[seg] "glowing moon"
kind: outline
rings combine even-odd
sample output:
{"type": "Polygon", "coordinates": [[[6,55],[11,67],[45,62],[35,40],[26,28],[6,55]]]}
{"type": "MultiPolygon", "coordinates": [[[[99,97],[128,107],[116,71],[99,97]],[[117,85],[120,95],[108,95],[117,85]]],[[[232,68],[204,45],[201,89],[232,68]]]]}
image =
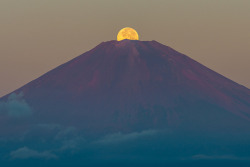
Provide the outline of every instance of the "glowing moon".
{"type": "Polygon", "coordinates": [[[120,41],[125,39],[134,40],[139,40],[139,37],[137,32],[133,28],[127,27],[122,29],[121,29],[118,34],[117,37],[117,41],[120,41]]]}

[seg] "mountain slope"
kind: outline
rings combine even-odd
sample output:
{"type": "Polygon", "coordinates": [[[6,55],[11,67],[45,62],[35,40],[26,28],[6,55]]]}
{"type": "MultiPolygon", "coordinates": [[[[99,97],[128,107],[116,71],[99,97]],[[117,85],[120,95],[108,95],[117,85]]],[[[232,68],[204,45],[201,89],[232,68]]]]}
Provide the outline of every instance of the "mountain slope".
{"type": "MultiPolygon", "coordinates": [[[[120,42],[116,41],[103,42],[93,49],[60,66],[13,92],[16,95],[22,94],[25,101],[32,109],[33,114],[31,119],[27,124],[50,122],[77,127],[84,130],[91,135],[97,135],[118,132],[128,132],[145,130],[150,129],[164,129],[168,128],[177,130],[184,129],[193,132],[198,132],[205,131],[209,133],[219,133],[223,131],[230,133],[247,132],[250,126],[250,90],[230,80],[215,72],[186,56],[174,50],[155,41],[135,41],[125,40],[120,42]]],[[[6,102],[9,94],[1,99],[6,102]]]]}

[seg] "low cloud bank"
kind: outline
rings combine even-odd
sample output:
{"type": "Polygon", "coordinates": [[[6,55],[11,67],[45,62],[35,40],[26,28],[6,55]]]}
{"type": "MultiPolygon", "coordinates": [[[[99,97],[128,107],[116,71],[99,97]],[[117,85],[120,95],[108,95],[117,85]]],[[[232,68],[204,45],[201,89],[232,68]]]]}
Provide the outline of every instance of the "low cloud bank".
{"type": "Polygon", "coordinates": [[[137,132],[129,133],[127,134],[117,133],[109,135],[106,136],[96,142],[96,143],[103,144],[109,144],[118,143],[134,140],[138,138],[154,135],[158,133],[160,131],[152,130],[145,130],[147,131],[137,132]]]}
{"type": "Polygon", "coordinates": [[[58,157],[54,154],[53,154],[50,152],[49,151],[39,152],[35,150],[30,149],[26,147],[21,147],[23,148],[20,148],[16,150],[11,152],[10,155],[12,159],[27,159],[31,158],[44,159],[55,159],[58,157]]]}

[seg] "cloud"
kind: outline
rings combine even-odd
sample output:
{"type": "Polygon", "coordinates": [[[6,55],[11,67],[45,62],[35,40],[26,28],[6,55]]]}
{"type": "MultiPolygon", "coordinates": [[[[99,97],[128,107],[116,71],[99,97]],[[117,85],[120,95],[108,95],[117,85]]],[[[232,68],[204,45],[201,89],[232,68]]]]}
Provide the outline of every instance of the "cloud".
{"type": "Polygon", "coordinates": [[[56,155],[49,152],[50,151],[39,152],[35,150],[30,149],[26,147],[23,147],[11,152],[10,155],[12,159],[27,159],[31,158],[46,159],[56,159],[57,157],[56,155]]]}
{"type": "Polygon", "coordinates": [[[108,144],[124,142],[134,140],[138,138],[154,135],[158,133],[160,131],[152,130],[145,130],[147,131],[137,132],[129,133],[127,134],[117,133],[109,135],[106,136],[96,142],[96,143],[103,144],[108,144]]]}
{"type": "Polygon", "coordinates": [[[62,143],[62,146],[61,146],[60,150],[78,150],[79,146],[83,145],[82,144],[86,143],[86,140],[82,137],[78,136],[80,137],[76,137],[66,140],[65,139],[62,143]]]}
{"type": "Polygon", "coordinates": [[[52,135],[54,140],[61,140],[73,137],[78,135],[77,129],[75,127],[71,126],[66,127],[62,125],[54,123],[43,123],[41,124],[34,125],[33,129],[32,129],[26,133],[29,134],[40,132],[43,132],[43,134],[46,134],[47,131],[47,133],[52,135]]]}
{"type": "Polygon", "coordinates": [[[69,126],[71,127],[67,127],[60,130],[55,137],[55,139],[58,139],[56,140],[71,138],[72,136],[76,136],[78,135],[77,133],[77,129],[75,127],[69,126]]]}
{"type": "Polygon", "coordinates": [[[86,142],[86,140],[80,135],[75,127],[70,126],[62,129],[56,134],[55,139],[56,140],[61,142],[62,144],[60,150],[75,150],[79,148],[79,146],[86,142]]]}
{"type": "Polygon", "coordinates": [[[27,131],[24,137],[26,139],[45,141],[55,142],[57,143],[56,148],[54,147],[53,149],[58,151],[71,150],[78,150],[80,146],[86,142],[85,138],[81,135],[76,127],[70,126],[66,126],[66,127],[62,125],[54,123],[45,123],[41,124],[33,125],[33,129],[27,131]]]}
{"type": "Polygon", "coordinates": [[[0,102],[0,113],[7,113],[7,114],[9,117],[18,118],[28,117],[32,115],[32,110],[30,106],[28,104],[23,98],[23,93],[19,93],[19,94],[12,93],[8,98],[6,102],[0,102]]]}

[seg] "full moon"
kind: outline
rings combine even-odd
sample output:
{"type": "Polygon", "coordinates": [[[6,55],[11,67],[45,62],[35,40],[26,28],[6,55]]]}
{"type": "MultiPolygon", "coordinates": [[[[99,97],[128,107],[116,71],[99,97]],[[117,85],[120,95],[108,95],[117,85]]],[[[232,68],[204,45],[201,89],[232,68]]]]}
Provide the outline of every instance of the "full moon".
{"type": "Polygon", "coordinates": [[[125,39],[134,40],[139,40],[139,37],[137,32],[133,28],[127,27],[122,29],[121,29],[118,34],[117,37],[117,41],[120,41],[125,39]]]}

